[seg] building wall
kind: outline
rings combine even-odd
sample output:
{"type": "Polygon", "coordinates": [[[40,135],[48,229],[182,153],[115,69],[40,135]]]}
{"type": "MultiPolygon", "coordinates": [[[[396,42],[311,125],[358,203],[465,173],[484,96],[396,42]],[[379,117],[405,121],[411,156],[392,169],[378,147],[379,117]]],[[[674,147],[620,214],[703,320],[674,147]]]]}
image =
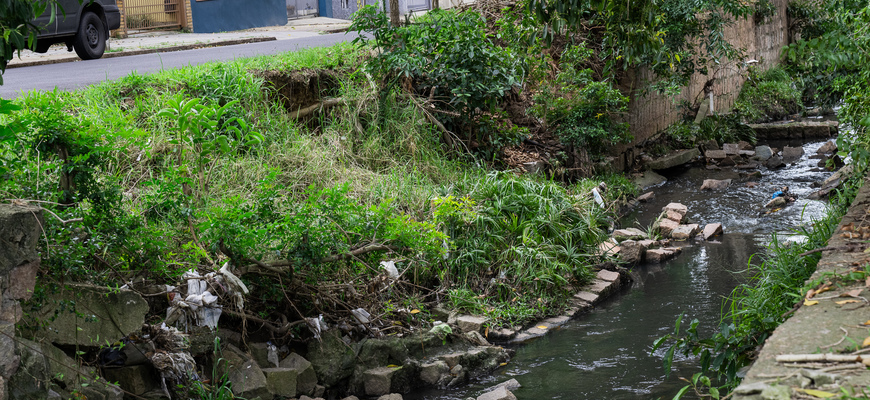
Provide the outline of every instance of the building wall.
{"type": "MultiPolygon", "coordinates": [[[[682,101],[697,105],[708,94],[703,91],[705,86],[712,77],[713,111],[717,113],[728,111],[733,105],[745,80],[745,70],[738,66],[739,62],[757,60],[760,67],[766,69],[779,63],[781,50],[788,42],[786,8],[788,0],[772,0],[777,8],[776,15],[769,17],[766,23],[757,25],[753,17],[739,20],[726,29],[725,35],[727,40],[739,48],[745,48],[746,60],[727,60],[721,63],[719,68],[710,68],[711,76],[696,74],[689,84],[675,99],[653,94],[642,96],[633,95],[629,107],[629,122],[635,139],[630,145],[620,146],[618,152],[623,153],[623,167],[631,164],[632,150],[681,118],[677,105],[682,101]]],[[[628,82],[620,82],[626,87],[638,88],[653,77],[650,71],[643,69],[630,72],[631,78],[628,82]]]]}
{"type": "MultiPolygon", "coordinates": [[[[367,5],[374,5],[381,9],[389,10],[389,0],[319,0],[320,16],[332,18],[351,20],[353,14],[361,7],[367,5]]],[[[415,10],[424,9],[428,9],[430,3],[425,0],[399,0],[399,7],[400,15],[404,16],[408,14],[411,7],[415,10]]]]}
{"type": "Polygon", "coordinates": [[[197,33],[211,33],[240,30],[265,26],[287,25],[287,20],[286,0],[208,0],[206,1],[191,1],[190,3],[193,31],[197,33]]]}

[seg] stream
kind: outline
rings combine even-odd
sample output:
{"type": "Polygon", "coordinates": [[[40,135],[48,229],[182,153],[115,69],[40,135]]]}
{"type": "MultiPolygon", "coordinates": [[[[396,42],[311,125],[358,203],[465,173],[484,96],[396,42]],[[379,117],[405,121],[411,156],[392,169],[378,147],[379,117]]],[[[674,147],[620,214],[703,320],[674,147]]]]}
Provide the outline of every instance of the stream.
{"type": "Polygon", "coordinates": [[[761,168],[763,175],[755,188],[748,188],[737,172],[724,168],[720,171],[697,168],[663,171],[669,182],[655,189],[656,199],[639,206],[621,221],[620,227],[648,228],[666,204],[676,202],[686,205],[691,222],[701,224],[721,222],[726,233],[710,242],[676,243],[684,247],[682,254],[662,265],[642,265],[631,268],[633,283],[588,313],[583,314],[547,335],[516,347],[516,353],[507,366],[464,387],[414,392],[403,397],[412,400],[462,400],[480,395],[496,384],[514,378],[523,386],[512,393],[519,399],[670,399],[686,384],[678,377],[689,377],[700,369],[695,358],[675,358],[670,376],[666,377],[662,362],[666,348],[650,354],[653,342],[673,330],[677,316],[684,314],[684,326],[696,317],[701,323],[698,331],[707,336],[717,328],[722,309],[731,290],[745,279],[748,261],[758,265],[761,261],[757,253],[763,253],[774,232],[782,240],[802,240],[790,229],[824,215],[825,203],[806,199],[815,189],[810,185],[831,175],[817,168],[818,159],[809,159],[825,141],[810,143],[767,142],[772,147],[803,145],[805,154],[797,164],[771,171],[761,168]],[[783,185],[799,198],[794,204],[774,213],[762,214],[762,205],[783,185]],[[735,179],[729,188],[720,192],[699,191],[703,179],[735,179]]]}

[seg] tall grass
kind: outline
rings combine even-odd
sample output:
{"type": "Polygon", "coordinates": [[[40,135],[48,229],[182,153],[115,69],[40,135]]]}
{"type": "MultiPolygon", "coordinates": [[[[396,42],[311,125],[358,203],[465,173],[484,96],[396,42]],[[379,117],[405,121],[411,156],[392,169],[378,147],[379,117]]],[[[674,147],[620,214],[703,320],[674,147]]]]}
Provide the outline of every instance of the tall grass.
{"type": "MultiPolygon", "coordinates": [[[[94,181],[111,202],[114,212],[98,215],[92,203],[79,202],[77,207],[50,207],[63,218],[84,217],[84,221],[68,226],[48,220],[44,279],[87,279],[108,284],[135,275],[154,280],[172,279],[181,272],[229,259],[239,265],[254,257],[262,261],[300,260],[295,272],[311,282],[336,281],[367,282],[378,270],[369,268],[382,258],[398,258],[404,267],[413,267],[414,283],[435,292],[456,294],[449,300],[492,315],[498,323],[513,323],[560,309],[573,287],[589,279],[592,265],[600,261],[594,250],[605,233],[601,228],[612,213],[594,206],[587,192],[599,182],[585,181],[569,187],[541,178],[489,171],[443,149],[439,135],[398,88],[377,88],[364,76],[351,71],[363,54],[347,45],[280,55],[187,67],[151,75],[133,75],[76,92],[29,93],[16,101],[25,108],[16,118],[24,118],[51,104],[72,120],[79,140],[94,151],[81,157],[100,156],[93,168],[94,181]],[[181,130],[175,120],[157,115],[170,99],[180,97],[216,107],[230,104],[225,117],[247,121],[238,128],[263,135],[260,144],[234,144],[234,148],[202,158],[209,177],[196,202],[184,193],[194,156],[179,155],[181,130]],[[306,121],[297,120],[271,98],[257,69],[292,70],[304,68],[336,68],[340,73],[340,104],[306,121]],[[379,241],[398,245],[400,254],[382,252],[328,266],[319,265],[316,258],[379,241]]],[[[38,151],[31,133],[22,132],[19,142],[0,151],[20,153],[21,164],[10,180],[0,183],[2,197],[55,201],[55,189],[64,166],[52,152],[38,151]]],[[[252,298],[283,303],[278,282],[258,280],[252,298]]],[[[624,179],[609,176],[611,200],[632,190],[624,179]]],[[[397,297],[408,294],[386,292],[381,306],[397,297]]],[[[282,307],[274,305],[257,310],[264,316],[282,307]]],[[[185,151],[200,152],[206,144],[194,143],[185,151]]]]}

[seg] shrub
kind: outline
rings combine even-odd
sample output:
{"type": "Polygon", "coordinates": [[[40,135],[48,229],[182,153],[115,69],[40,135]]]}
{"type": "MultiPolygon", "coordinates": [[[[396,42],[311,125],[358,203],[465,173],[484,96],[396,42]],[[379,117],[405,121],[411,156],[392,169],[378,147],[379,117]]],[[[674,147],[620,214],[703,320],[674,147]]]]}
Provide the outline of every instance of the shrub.
{"type": "Polygon", "coordinates": [[[603,155],[612,144],[631,142],[632,137],[627,123],[618,122],[622,113],[627,111],[628,99],[608,81],[595,81],[592,77],[593,73],[591,69],[581,67],[593,53],[581,44],[568,47],[561,59],[563,70],[558,73],[553,84],[543,87],[534,98],[536,104],[532,109],[533,113],[544,120],[560,139],[567,144],[583,148],[593,156],[603,155]]]}
{"type": "MultiPolygon", "coordinates": [[[[492,120],[493,113],[498,118],[497,108],[502,98],[521,82],[524,73],[520,61],[509,47],[499,47],[492,42],[486,32],[485,21],[481,15],[472,11],[459,12],[452,10],[432,10],[413,24],[395,28],[390,26],[387,17],[373,6],[366,6],[355,14],[351,30],[370,32],[374,38],[373,43],[379,54],[366,65],[375,75],[387,79],[405,78],[414,93],[429,98],[438,108],[448,113],[439,115],[449,126],[460,129],[477,124],[485,125],[492,120]]],[[[499,130],[489,130],[487,135],[477,135],[476,129],[471,129],[464,139],[481,141],[480,146],[486,146],[493,142],[504,145],[514,139],[500,137],[499,130]]],[[[365,36],[361,35],[355,42],[366,43],[365,36]]]]}
{"type": "Polygon", "coordinates": [[[780,68],[773,68],[760,74],[755,68],[750,68],[749,78],[743,87],[734,106],[735,112],[739,113],[748,122],[765,122],[782,120],[791,115],[797,114],[803,111],[804,107],[802,99],[802,92],[786,71],[780,68]]]}

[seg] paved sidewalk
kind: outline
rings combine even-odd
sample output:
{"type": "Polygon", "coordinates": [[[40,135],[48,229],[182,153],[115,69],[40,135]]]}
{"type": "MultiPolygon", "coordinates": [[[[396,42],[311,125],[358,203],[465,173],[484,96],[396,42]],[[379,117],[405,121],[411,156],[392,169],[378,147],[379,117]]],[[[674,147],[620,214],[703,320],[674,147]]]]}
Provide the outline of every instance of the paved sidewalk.
{"type": "MultiPolygon", "coordinates": [[[[241,31],[214,33],[183,33],[178,31],[166,32],[139,31],[131,33],[129,37],[123,39],[109,38],[109,46],[103,58],[149,53],[185,50],[202,47],[231,45],[263,41],[295,39],[343,31],[350,27],[350,21],[323,17],[290,20],[287,25],[256,28],[241,31]]],[[[74,52],[68,52],[65,44],[58,44],[51,47],[48,52],[42,54],[23,50],[19,59],[18,55],[8,64],[8,68],[64,62],[71,62],[80,60],[74,52]]]]}
{"type": "Polygon", "coordinates": [[[842,388],[853,394],[854,398],[866,398],[870,389],[870,350],[868,344],[870,333],[870,303],[867,299],[870,282],[861,272],[870,262],[870,247],[864,235],[870,233],[870,179],[866,179],[863,186],[825,248],[816,271],[810,279],[819,294],[805,300],[802,306],[769,337],[742,383],[735,391],[733,400],[746,400],[829,397],[831,393],[840,394],[842,388]],[[819,390],[829,393],[815,392],[811,390],[819,390]]]}

